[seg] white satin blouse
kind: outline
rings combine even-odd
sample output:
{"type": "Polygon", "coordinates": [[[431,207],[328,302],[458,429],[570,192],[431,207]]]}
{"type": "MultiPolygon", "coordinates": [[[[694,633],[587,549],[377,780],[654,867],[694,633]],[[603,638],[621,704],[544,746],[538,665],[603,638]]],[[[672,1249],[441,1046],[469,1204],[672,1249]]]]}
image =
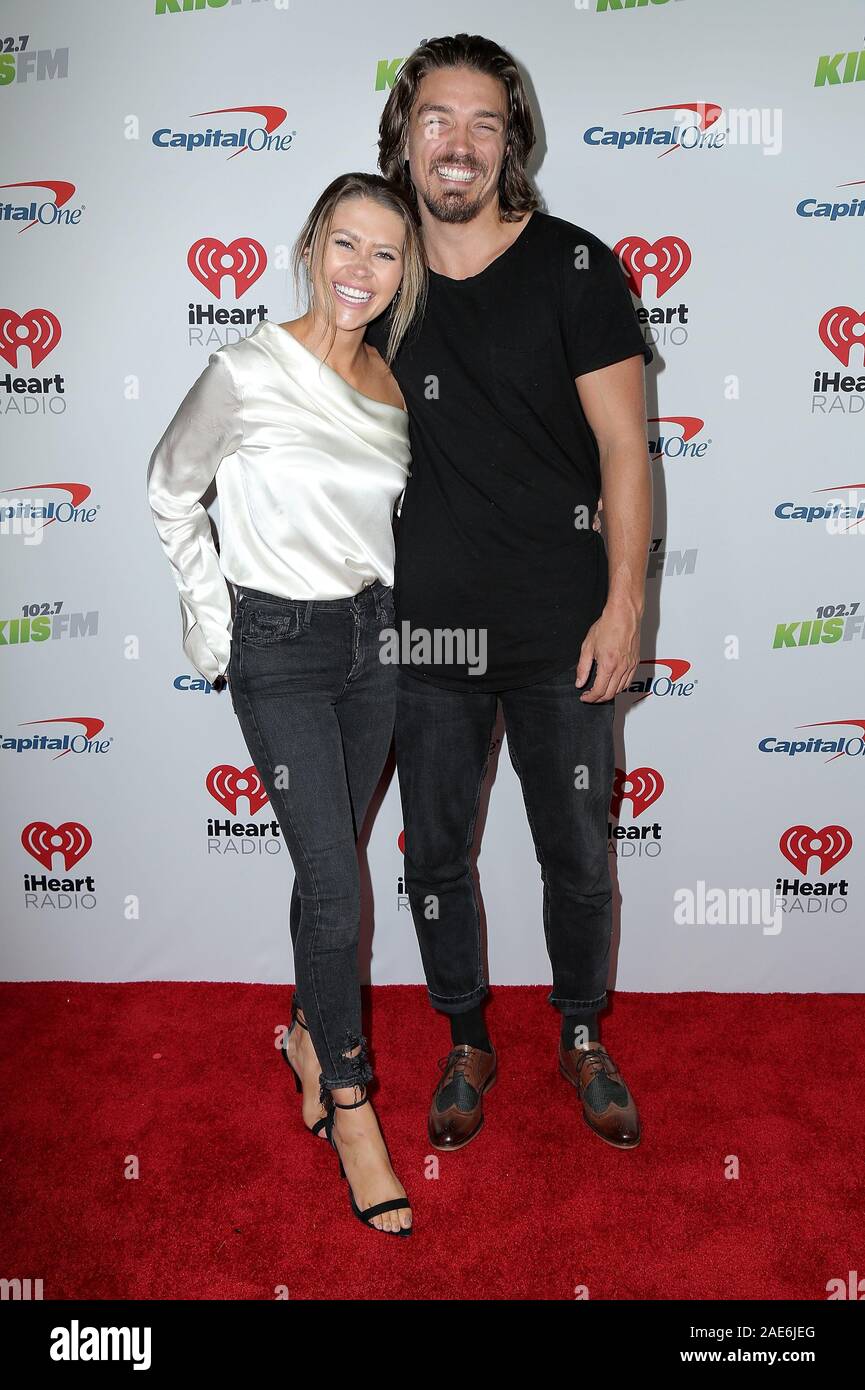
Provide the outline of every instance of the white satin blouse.
{"type": "Polygon", "coordinates": [[[180,595],[184,651],[196,670],[211,682],[227,670],[231,639],[231,605],[227,581],[293,599],[329,599],[351,596],[376,580],[393,585],[394,547],[392,520],[395,502],[399,511],[410,462],[407,412],[362,394],[278,324],[262,320],[248,337],[217,349],[179,407],[151,457],[147,474],[148,501],[180,595]],[[220,553],[214,546],[208,514],[200,500],[215,477],[220,515],[220,553]]]}

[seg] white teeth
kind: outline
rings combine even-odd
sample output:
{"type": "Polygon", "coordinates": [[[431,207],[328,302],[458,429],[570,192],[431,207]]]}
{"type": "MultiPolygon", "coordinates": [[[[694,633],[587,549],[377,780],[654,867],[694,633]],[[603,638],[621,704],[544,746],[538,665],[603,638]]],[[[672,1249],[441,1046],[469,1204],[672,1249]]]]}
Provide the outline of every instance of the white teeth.
{"type": "Polygon", "coordinates": [[[364,302],[368,300],[372,297],[372,292],[365,292],[343,284],[334,281],[334,288],[340,293],[359,302],[364,302]]]}
{"type": "Polygon", "coordinates": [[[437,166],[436,172],[442,177],[452,180],[456,180],[466,182],[471,181],[475,176],[475,171],[456,166],[437,166]]]}

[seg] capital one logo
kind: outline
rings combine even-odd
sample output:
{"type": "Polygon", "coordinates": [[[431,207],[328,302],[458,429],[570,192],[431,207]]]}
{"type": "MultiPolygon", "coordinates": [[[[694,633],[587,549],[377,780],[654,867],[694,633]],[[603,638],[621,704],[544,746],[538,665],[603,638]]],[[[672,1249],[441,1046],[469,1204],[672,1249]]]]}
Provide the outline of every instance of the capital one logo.
{"type": "Polygon", "coordinates": [[[711,443],[710,439],[700,440],[698,437],[705,428],[705,420],[699,417],[670,416],[668,417],[647,417],[647,425],[659,425],[657,438],[649,437],[649,454],[652,459],[703,458],[711,443]],[[664,426],[672,426],[676,433],[669,432],[664,426]]]}
{"type": "Polygon", "coordinates": [[[842,365],[849,368],[852,349],[858,344],[862,346],[865,353],[865,312],[858,312],[848,306],[836,306],[826,311],[819,323],[819,336],[823,343],[842,365]]]}
{"type": "Polygon", "coordinates": [[[640,236],[625,236],[613,248],[626,274],[630,289],[638,297],[642,297],[644,279],[648,276],[655,276],[656,296],[659,300],[685,275],[691,264],[691,249],[681,237],[670,235],[659,238],[653,244],[640,236]]]}
{"type": "Polygon", "coordinates": [[[36,821],[26,826],[22,832],[21,841],[26,851],[48,870],[52,870],[54,857],[58,853],[62,858],[64,868],[67,872],[88,853],[92,846],[92,835],[85,825],[74,822],[66,822],[56,827],[44,822],[36,821]]]}
{"type": "Polygon", "coordinates": [[[42,531],[58,520],[62,523],[81,517],[83,504],[91,494],[91,486],[82,483],[72,482],[65,483],[57,482],[25,485],[14,488],[0,489],[0,498],[11,495],[12,500],[8,505],[0,501],[0,533],[14,525],[17,517],[26,516],[32,535],[42,531]],[[42,506],[32,504],[32,493],[45,491],[66,494],[59,499],[51,498],[42,506]]]}
{"type": "Polygon", "coordinates": [[[638,667],[667,668],[669,675],[650,673],[644,677],[635,675],[625,693],[638,695],[639,699],[635,703],[650,696],[679,698],[691,696],[697,683],[696,679],[685,681],[681,678],[691,669],[691,661],[684,659],[673,659],[652,658],[639,660],[638,667]]]}
{"type": "Polygon", "coordinates": [[[19,233],[29,230],[38,224],[45,225],[52,225],[65,220],[69,224],[77,223],[81,214],[66,207],[76,190],[76,185],[68,181],[52,180],[29,181],[29,180],[12,183],[0,184],[0,189],[36,188],[48,190],[53,196],[53,201],[46,201],[38,205],[33,204],[36,214],[35,218],[19,229],[19,233]]]}
{"type": "MultiPolygon", "coordinates": [[[[714,102],[681,102],[625,111],[624,116],[672,112],[672,124],[665,125],[662,119],[646,125],[641,124],[638,129],[606,129],[602,126],[591,126],[583,132],[583,142],[596,147],[614,147],[620,151],[634,147],[663,147],[657,158],[662,158],[680,149],[718,149],[725,144],[726,134],[723,128],[713,129],[721,117],[723,108],[714,102]],[[688,119],[691,114],[695,119],[688,119]]],[[[627,7],[632,8],[636,0],[626,0],[627,7]]],[[[616,0],[613,8],[621,8],[620,0],[616,0]]]]}
{"type": "Polygon", "coordinates": [[[0,308],[0,356],[14,369],[18,369],[18,358],[20,350],[25,347],[29,349],[32,368],[36,368],[56,347],[60,340],[62,333],[60,322],[54,314],[44,308],[32,309],[21,315],[8,308],[0,308]]]}
{"type": "Polygon", "coordinates": [[[814,857],[818,858],[820,874],[825,874],[848,854],[853,844],[852,834],[844,827],[839,825],[828,825],[817,831],[807,825],[797,825],[788,828],[780,837],[779,849],[788,861],[803,875],[807,874],[810,860],[814,857]]]}
{"type": "Polygon", "coordinates": [[[164,126],[153,132],[151,139],[154,146],[160,149],[184,149],[188,154],[204,148],[232,148],[230,160],[245,152],[283,152],[290,149],[296,132],[281,135],[277,133],[287,119],[286,108],[275,106],[240,106],[229,108],[217,108],[192,114],[192,119],[214,115],[259,116],[265,124],[251,128],[243,124],[236,130],[224,129],[221,122],[217,128],[210,127],[204,131],[199,130],[183,131],[164,126]]]}
{"type": "Polygon", "coordinates": [[[250,814],[254,815],[267,803],[268,798],[259,774],[253,765],[242,771],[231,765],[217,765],[207,774],[205,786],[210,794],[233,815],[238,815],[238,803],[241,798],[247,798],[250,814]]]}
{"type": "Polygon", "coordinates": [[[204,287],[217,299],[221,297],[221,285],[223,277],[229,276],[234,282],[235,296],[238,300],[260,277],[266,268],[267,258],[265,248],[257,241],[250,237],[237,238],[227,245],[215,237],[206,237],[198,240],[190,247],[187,259],[188,268],[204,287]]]}
{"type": "Polygon", "coordinates": [[[611,811],[618,819],[620,815],[622,802],[627,799],[631,802],[633,819],[636,819],[656,801],[663,793],[665,784],[662,775],[655,769],[647,767],[640,767],[629,772],[616,768],[611,799],[611,811]]]}
{"type": "Polygon", "coordinates": [[[698,148],[702,143],[702,138],[719,119],[722,114],[723,109],[720,105],[710,102],[673,103],[654,107],[636,109],[624,113],[625,115],[672,111],[678,116],[682,113],[691,112],[697,119],[690,125],[676,125],[673,129],[679,137],[678,141],[660,154],[657,158],[662,158],[680,148],[698,148]],[[690,135],[691,130],[695,132],[696,139],[690,135]]]}

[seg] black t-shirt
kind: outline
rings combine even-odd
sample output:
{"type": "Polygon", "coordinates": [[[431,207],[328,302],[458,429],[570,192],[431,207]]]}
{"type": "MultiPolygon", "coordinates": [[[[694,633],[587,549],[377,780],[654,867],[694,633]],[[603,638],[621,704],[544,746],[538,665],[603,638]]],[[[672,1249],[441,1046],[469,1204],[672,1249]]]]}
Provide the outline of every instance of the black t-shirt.
{"type": "MultiPolygon", "coordinates": [[[[576,664],[583,638],[604,607],[609,583],[604,539],[591,526],[601,488],[598,446],[580,404],[573,378],[638,354],[651,361],[622,270],[612,251],[592,233],[536,209],[510,246],[478,274],[459,281],[431,271],[426,311],[400,348],[392,368],[408,407],[412,461],[399,521],[394,586],[397,631],[408,622],[414,646],[400,650],[405,672],[449,689],[494,691],[532,684],[576,664]]],[[[389,325],[387,312],[367,328],[368,340],[383,354],[389,325]]]]}

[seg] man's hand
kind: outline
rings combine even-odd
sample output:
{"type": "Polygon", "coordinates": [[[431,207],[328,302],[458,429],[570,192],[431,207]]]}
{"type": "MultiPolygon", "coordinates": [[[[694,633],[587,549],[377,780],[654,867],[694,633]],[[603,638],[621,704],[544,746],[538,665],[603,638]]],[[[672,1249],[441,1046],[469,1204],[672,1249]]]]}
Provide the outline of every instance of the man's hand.
{"type": "Polygon", "coordinates": [[[638,661],[639,648],[640,614],[628,605],[608,603],[599,618],[588,631],[581,648],[575,683],[577,687],[583,686],[588,678],[593,658],[598,664],[593,688],[579,697],[584,702],[602,702],[610,699],[628,687],[638,661]]]}

